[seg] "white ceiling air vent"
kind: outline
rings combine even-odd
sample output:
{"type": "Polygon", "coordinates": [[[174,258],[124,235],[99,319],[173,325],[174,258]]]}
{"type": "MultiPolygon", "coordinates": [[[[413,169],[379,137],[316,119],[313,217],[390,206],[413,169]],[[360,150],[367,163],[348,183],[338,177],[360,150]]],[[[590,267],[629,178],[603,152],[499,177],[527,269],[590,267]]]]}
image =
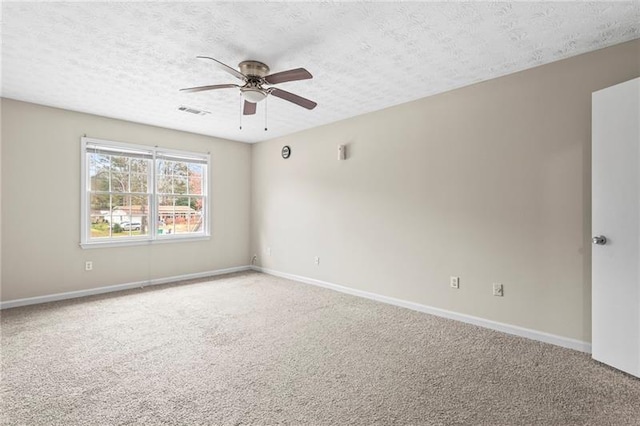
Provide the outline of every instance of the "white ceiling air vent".
{"type": "Polygon", "coordinates": [[[181,111],[197,115],[205,115],[210,114],[210,112],[190,107],[184,106],[183,105],[178,107],[178,110],[181,111]]]}

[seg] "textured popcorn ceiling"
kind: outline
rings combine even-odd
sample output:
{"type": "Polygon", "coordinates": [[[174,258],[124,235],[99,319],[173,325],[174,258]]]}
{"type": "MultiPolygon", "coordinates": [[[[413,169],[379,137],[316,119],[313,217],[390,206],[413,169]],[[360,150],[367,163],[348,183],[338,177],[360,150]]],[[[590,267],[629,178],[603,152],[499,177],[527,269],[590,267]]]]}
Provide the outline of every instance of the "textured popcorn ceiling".
{"type": "Polygon", "coordinates": [[[640,1],[627,2],[441,3],[187,3],[91,3],[2,3],[2,96],[9,98],[247,142],[265,140],[405,102],[640,37],[640,1]],[[274,72],[305,66],[315,79],[285,83],[277,86],[318,102],[317,109],[309,111],[272,96],[268,101],[268,132],[264,131],[264,105],[259,105],[257,115],[243,118],[243,130],[238,129],[240,102],[236,89],[194,93],[178,93],[178,88],[238,81],[206,61],[195,59],[197,55],[212,56],[232,66],[250,58],[267,63],[274,72]],[[196,116],[176,110],[180,104],[212,112],[208,116],[196,116]]]}

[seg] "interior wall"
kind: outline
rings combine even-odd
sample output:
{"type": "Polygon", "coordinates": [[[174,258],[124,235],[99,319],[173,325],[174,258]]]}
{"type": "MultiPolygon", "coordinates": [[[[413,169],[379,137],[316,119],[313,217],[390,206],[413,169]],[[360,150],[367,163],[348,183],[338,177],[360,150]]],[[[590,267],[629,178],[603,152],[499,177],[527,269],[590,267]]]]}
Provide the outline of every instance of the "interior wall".
{"type": "MultiPolygon", "coordinates": [[[[0,300],[2,300],[2,243],[1,245],[2,237],[2,138],[2,120],[0,119],[0,300]]],[[[2,102],[0,102],[0,117],[2,116],[2,102]]],[[[0,82],[1,80],[1,75],[0,76],[0,82]]],[[[1,74],[1,69],[0,73],[1,74]]]]}
{"type": "Polygon", "coordinates": [[[2,264],[2,296],[3,301],[195,273],[211,271],[249,264],[250,157],[252,148],[246,144],[27,103],[2,98],[2,264]],[[207,241],[177,242],[139,246],[80,249],[80,139],[84,134],[96,138],[199,152],[211,152],[210,188],[212,236],[207,241]],[[93,260],[93,271],[84,271],[84,262],[93,260]]]}
{"type": "Polygon", "coordinates": [[[258,264],[266,268],[315,279],[583,341],[591,339],[590,314],[591,248],[590,188],[591,92],[640,76],[640,40],[623,44],[262,143],[252,146],[252,252],[258,254],[258,264]],[[492,296],[492,283],[504,284],[504,297],[492,296]],[[347,144],[347,160],[339,162],[337,146],[347,144]],[[279,153],[284,144],[291,146],[292,156],[285,161],[279,153]],[[449,276],[460,276],[460,290],[449,287],[449,276]]]}

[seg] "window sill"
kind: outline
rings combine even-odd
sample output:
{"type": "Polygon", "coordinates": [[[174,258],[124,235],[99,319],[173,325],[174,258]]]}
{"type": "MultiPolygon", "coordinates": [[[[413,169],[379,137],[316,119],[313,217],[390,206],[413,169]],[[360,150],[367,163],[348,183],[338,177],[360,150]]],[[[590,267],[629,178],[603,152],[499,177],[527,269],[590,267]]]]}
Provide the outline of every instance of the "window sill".
{"type": "Polygon", "coordinates": [[[152,240],[147,239],[133,240],[119,241],[97,242],[88,242],[79,244],[82,249],[110,248],[115,247],[141,246],[170,243],[181,243],[210,240],[210,235],[200,235],[198,236],[176,236],[159,238],[152,240]]]}

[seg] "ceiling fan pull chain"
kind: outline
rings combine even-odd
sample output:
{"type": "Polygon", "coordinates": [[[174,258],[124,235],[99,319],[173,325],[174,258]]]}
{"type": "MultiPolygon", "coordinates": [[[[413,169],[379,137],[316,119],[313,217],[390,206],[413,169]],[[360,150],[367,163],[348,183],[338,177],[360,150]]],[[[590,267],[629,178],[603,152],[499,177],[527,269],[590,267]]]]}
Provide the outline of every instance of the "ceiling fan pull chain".
{"type": "Polygon", "coordinates": [[[243,100],[242,93],[240,93],[240,101],[239,120],[239,129],[242,130],[242,124],[243,106],[243,100]]]}
{"type": "Polygon", "coordinates": [[[267,128],[267,99],[266,97],[264,101],[265,107],[265,125],[264,129],[265,131],[269,130],[267,128]]]}

